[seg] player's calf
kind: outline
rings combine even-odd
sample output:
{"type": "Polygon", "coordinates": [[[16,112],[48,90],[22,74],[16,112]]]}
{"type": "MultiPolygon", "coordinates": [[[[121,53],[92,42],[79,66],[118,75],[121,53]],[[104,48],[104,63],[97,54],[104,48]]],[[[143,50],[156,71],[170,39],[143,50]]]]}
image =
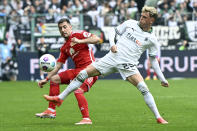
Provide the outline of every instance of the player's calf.
{"type": "Polygon", "coordinates": [[[142,94],[143,95],[147,94],[149,91],[148,87],[147,86],[144,81],[140,82],[139,82],[137,86],[137,88],[142,94]]]}

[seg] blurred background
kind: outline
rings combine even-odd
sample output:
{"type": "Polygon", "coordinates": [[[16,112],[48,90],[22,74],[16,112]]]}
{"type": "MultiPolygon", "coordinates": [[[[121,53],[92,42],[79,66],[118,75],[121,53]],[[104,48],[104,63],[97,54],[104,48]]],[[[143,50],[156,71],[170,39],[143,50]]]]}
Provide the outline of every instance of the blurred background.
{"type": "MultiPolygon", "coordinates": [[[[71,22],[74,30],[85,30],[100,36],[102,44],[96,45],[89,45],[93,48],[96,58],[98,59],[104,56],[109,50],[109,44],[108,37],[109,29],[113,28],[126,20],[131,19],[139,20],[142,7],[145,5],[156,7],[159,13],[159,17],[153,26],[153,32],[158,39],[161,46],[161,52],[160,65],[162,70],[167,78],[186,78],[197,77],[197,0],[1,0],[0,3],[0,81],[5,81],[28,80],[35,81],[40,79],[39,60],[40,53],[50,53],[57,57],[58,57],[60,48],[64,42],[64,40],[60,35],[58,30],[57,23],[60,18],[68,18],[71,22]]],[[[143,54],[138,67],[143,76],[146,77],[147,61],[146,54],[143,54]]],[[[67,62],[62,69],[73,68],[73,63],[69,58],[67,62]]],[[[101,78],[104,79],[120,79],[121,77],[117,74],[101,78]]]]}

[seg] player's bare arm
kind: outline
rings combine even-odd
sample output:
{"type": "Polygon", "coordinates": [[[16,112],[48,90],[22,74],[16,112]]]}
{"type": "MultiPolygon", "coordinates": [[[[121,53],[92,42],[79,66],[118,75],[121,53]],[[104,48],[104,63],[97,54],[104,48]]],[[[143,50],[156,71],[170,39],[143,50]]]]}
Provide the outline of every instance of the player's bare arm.
{"type": "Polygon", "coordinates": [[[92,44],[96,44],[100,42],[100,38],[97,36],[93,34],[91,36],[85,39],[79,39],[75,37],[74,36],[71,40],[72,42],[71,46],[72,44],[72,46],[78,43],[85,43],[92,44]]]}
{"type": "Polygon", "coordinates": [[[148,57],[150,58],[150,61],[152,66],[154,70],[157,74],[160,81],[161,81],[161,85],[164,87],[169,87],[169,83],[168,82],[165,78],[159,66],[159,64],[156,58],[157,57],[152,56],[148,57]]]}
{"type": "Polygon", "coordinates": [[[47,77],[45,78],[47,79],[40,80],[38,83],[38,85],[41,89],[43,86],[43,85],[47,83],[49,79],[50,81],[51,77],[55,75],[56,73],[57,75],[57,73],[61,68],[63,64],[64,63],[57,62],[55,69],[48,73],[47,77]]]}

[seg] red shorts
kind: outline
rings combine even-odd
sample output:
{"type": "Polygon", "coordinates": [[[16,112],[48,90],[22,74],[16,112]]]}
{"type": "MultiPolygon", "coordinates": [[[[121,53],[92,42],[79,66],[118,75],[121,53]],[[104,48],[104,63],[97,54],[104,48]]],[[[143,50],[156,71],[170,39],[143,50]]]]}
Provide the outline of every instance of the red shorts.
{"type": "MultiPolygon", "coordinates": [[[[61,84],[69,84],[78,74],[82,69],[83,68],[80,68],[76,69],[70,69],[62,72],[58,74],[61,80],[61,84]]],[[[98,76],[94,76],[96,77],[91,77],[85,80],[83,84],[82,84],[80,88],[84,90],[84,92],[87,92],[92,86],[96,81],[98,78],[98,76]]]]}

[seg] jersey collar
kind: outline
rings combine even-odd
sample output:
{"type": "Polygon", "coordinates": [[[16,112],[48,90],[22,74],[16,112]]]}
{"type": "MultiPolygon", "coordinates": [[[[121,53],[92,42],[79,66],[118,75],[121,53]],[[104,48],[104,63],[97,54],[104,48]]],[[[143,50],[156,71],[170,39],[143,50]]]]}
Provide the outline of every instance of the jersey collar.
{"type": "Polygon", "coordinates": [[[141,30],[148,33],[152,33],[153,29],[151,26],[150,30],[146,31],[145,31],[140,27],[139,22],[137,24],[141,30]]]}

